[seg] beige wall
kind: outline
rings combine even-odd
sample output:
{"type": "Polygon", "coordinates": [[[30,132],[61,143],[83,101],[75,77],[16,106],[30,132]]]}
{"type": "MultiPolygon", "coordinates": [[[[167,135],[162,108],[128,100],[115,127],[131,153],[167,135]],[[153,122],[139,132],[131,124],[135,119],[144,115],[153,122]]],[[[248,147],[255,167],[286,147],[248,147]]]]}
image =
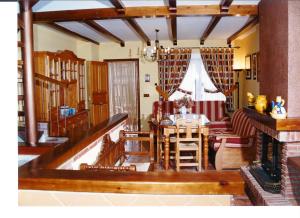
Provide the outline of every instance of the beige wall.
{"type": "MultiPolygon", "coordinates": [[[[141,52],[144,45],[142,42],[138,41],[125,42],[125,47],[120,47],[120,45],[116,43],[104,43],[100,45],[99,56],[100,60],[109,59],[118,59],[139,58],[139,64],[140,86],[140,100],[141,126],[142,129],[148,129],[148,124],[147,122],[152,112],[152,103],[158,99],[158,94],[155,89],[155,83],[158,83],[158,67],[157,62],[149,62],[144,60],[141,56],[141,52]],[[145,74],[150,74],[150,83],[144,81],[145,74]],[[145,93],[150,95],[150,97],[143,97],[145,93]]],[[[199,47],[200,45],[199,40],[178,40],[178,47],[199,47]]],[[[205,46],[226,46],[226,40],[222,41],[207,41],[205,46]]],[[[160,41],[160,44],[166,47],[173,47],[171,41],[160,41]]],[[[152,41],[152,46],[154,43],[152,41]]]]}
{"type": "Polygon", "coordinates": [[[55,52],[59,50],[68,50],[72,51],[79,57],[88,60],[99,60],[99,45],[81,40],[81,39],[73,37],[56,30],[45,25],[35,24],[33,28],[34,40],[34,51],[48,51],[55,52]]]}
{"type": "MultiPolygon", "coordinates": [[[[240,48],[235,50],[234,68],[237,69],[244,69],[245,67],[245,56],[246,56],[253,53],[259,52],[259,25],[256,25],[248,34],[245,38],[233,41],[233,45],[235,46],[239,46],[240,48]]],[[[239,81],[240,87],[240,103],[239,107],[247,106],[247,98],[246,93],[249,92],[253,93],[256,97],[259,93],[259,82],[257,82],[257,80],[250,79],[252,80],[246,80],[245,77],[245,73],[243,72],[244,73],[240,73],[239,81]]]]}

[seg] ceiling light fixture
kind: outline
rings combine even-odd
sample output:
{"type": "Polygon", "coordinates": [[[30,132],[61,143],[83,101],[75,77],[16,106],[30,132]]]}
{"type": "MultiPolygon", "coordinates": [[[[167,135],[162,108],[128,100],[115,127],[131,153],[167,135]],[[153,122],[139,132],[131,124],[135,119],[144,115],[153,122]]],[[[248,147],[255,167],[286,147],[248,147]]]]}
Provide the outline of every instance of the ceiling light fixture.
{"type": "Polygon", "coordinates": [[[158,54],[157,54],[159,47],[160,49],[159,45],[158,34],[159,30],[157,29],[155,29],[156,35],[155,46],[148,46],[143,49],[143,51],[142,55],[145,60],[152,62],[156,61],[157,59],[158,54]]]}
{"type": "Polygon", "coordinates": [[[152,46],[148,46],[143,49],[142,53],[142,57],[146,60],[150,62],[152,62],[157,61],[159,57],[158,56],[159,49],[163,49],[165,52],[169,53],[171,49],[169,47],[165,48],[163,46],[159,45],[158,35],[159,29],[155,29],[156,35],[155,45],[151,47],[152,46]]]}

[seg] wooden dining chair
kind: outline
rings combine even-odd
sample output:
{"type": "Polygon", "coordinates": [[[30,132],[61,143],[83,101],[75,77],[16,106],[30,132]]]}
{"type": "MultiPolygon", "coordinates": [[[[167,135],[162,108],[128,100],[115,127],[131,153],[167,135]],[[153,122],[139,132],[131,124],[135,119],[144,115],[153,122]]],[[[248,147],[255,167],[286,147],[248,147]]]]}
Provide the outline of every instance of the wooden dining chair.
{"type": "Polygon", "coordinates": [[[199,172],[201,169],[201,161],[202,151],[201,153],[202,148],[201,131],[201,120],[197,119],[193,120],[188,120],[183,118],[179,118],[181,119],[176,120],[176,159],[176,171],[180,171],[180,167],[197,167],[199,172]]]}

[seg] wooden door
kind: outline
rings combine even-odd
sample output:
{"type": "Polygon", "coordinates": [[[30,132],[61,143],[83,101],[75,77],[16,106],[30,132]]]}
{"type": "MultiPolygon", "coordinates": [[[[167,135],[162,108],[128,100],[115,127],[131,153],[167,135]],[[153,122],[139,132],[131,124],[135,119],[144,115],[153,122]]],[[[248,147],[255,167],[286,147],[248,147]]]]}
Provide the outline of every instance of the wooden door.
{"type": "Polygon", "coordinates": [[[107,63],[103,62],[102,62],[90,61],[92,62],[88,62],[87,68],[88,72],[88,84],[89,90],[88,94],[89,96],[90,118],[91,124],[95,126],[96,125],[104,121],[109,118],[109,110],[108,87],[108,67],[107,63]]]}

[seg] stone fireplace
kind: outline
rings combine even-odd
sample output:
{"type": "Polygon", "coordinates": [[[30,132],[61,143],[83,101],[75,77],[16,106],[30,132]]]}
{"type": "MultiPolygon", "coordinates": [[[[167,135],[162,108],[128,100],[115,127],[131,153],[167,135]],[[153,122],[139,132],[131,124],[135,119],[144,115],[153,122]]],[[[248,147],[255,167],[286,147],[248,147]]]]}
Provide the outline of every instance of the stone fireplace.
{"type": "Polygon", "coordinates": [[[300,157],[300,127],[298,119],[289,119],[280,121],[272,119],[270,116],[258,113],[254,110],[245,108],[246,113],[251,117],[251,121],[257,129],[257,137],[256,143],[257,147],[256,158],[259,162],[257,165],[261,165],[263,146],[262,138],[263,133],[267,135],[271,138],[279,142],[278,162],[281,166],[278,166],[280,178],[279,179],[279,193],[275,194],[265,190],[257,180],[250,172],[251,166],[242,167],[242,175],[246,182],[246,190],[250,198],[255,205],[300,205],[300,170],[295,168],[293,165],[289,164],[289,158],[294,157],[300,157]],[[285,122],[286,126],[281,125],[281,122],[285,122]],[[293,126],[287,123],[294,123],[293,126]],[[295,129],[293,130],[286,130],[288,129],[295,129]]]}

